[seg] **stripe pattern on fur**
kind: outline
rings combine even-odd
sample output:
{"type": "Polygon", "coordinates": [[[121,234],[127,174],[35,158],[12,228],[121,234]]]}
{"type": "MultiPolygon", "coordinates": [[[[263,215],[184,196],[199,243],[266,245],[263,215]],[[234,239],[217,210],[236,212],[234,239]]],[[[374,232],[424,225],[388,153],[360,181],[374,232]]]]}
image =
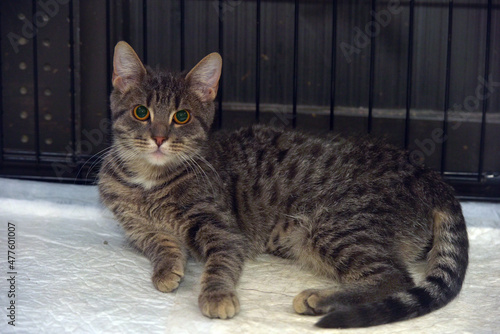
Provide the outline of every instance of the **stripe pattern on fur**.
{"type": "Polygon", "coordinates": [[[436,173],[410,162],[406,153],[389,145],[370,139],[319,138],[298,132],[262,126],[254,126],[228,133],[210,133],[214,115],[213,100],[216,94],[221,65],[220,56],[212,54],[204,58],[188,75],[163,72],[144,66],[129,46],[120,41],[115,50],[114,90],[111,96],[113,119],[113,144],[103,161],[99,177],[99,190],[103,202],[114,214],[132,243],[151,260],[153,267],[152,282],[159,291],[170,292],[178,288],[184,275],[185,260],[191,255],[204,262],[199,305],[203,315],[214,318],[232,318],[240,309],[236,288],[246,260],[265,252],[290,259],[332,279],[332,287],[324,290],[305,290],[294,299],[293,306],[298,314],[326,314],[316,326],[332,328],[366,327],[408,319],[428,313],[445,305],[460,292],[468,262],[468,243],[466,227],[461,208],[452,191],[436,173]],[[151,116],[145,121],[134,118],[132,111],[138,104],[147,107],[151,116]],[[191,118],[185,125],[174,124],[173,117],[178,110],[189,110],[191,118]],[[418,281],[411,274],[413,268],[422,262],[427,263],[424,278],[418,281]]]}

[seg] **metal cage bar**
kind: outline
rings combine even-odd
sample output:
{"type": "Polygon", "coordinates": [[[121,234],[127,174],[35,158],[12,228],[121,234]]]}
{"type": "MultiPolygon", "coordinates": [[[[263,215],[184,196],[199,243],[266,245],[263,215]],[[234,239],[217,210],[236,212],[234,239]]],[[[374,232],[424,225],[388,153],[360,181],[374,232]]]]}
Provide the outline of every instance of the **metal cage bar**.
{"type": "MultiPolygon", "coordinates": [[[[375,70],[375,62],[376,34],[371,33],[370,36],[370,48],[369,71],[369,81],[368,104],[368,116],[367,133],[371,134],[373,125],[373,116],[374,94],[375,70]]],[[[372,13],[376,12],[376,0],[371,0],[371,11],[372,13]]]]}
{"type": "MultiPolygon", "coordinates": [[[[2,165],[4,160],[4,133],[3,128],[4,130],[3,113],[4,108],[3,97],[3,64],[1,55],[3,54],[2,45],[3,34],[0,33],[0,165],[2,165]]],[[[2,14],[0,11],[0,27],[2,27],[2,14]]]]}
{"type": "MultiPolygon", "coordinates": [[[[224,58],[224,23],[223,25],[224,17],[224,5],[223,0],[219,0],[218,7],[219,12],[218,19],[218,47],[220,55],[224,58]]],[[[220,78],[221,82],[219,83],[218,96],[218,117],[216,117],[216,125],[217,129],[221,129],[222,125],[222,113],[223,91],[223,78],[220,78]]]]}
{"type": "Polygon", "coordinates": [[[329,130],[332,131],[334,130],[335,105],[336,101],[336,67],[337,59],[336,55],[337,39],[337,19],[338,13],[337,0],[333,0],[332,7],[332,31],[331,66],[331,75],[330,82],[331,86],[330,89],[330,109],[329,130]]]}
{"type": "Polygon", "coordinates": [[[257,0],[256,5],[256,60],[255,69],[256,73],[255,80],[255,119],[258,124],[260,121],[260,86],[261,64],[261,0],[257,0]]]}
{"type": "Polygon", "coordinates": [[[80,148],[77,143],[81,142],[81,115],[79,87],[80,87],[79,74],[80,60],[79,47],[79,34],[74,32],[78,29],[79,22],[78,18],[79,12],[74,9],[79,7],[79,0],[74,0],[69,3],[70,8],[69,12],[70,42],[69,40],[70,52],[70,64],[71,70],[70,79],[71,85],[70,89],[71,99],[71,118],[72,122],[71,127],[71,136],[73,151],[72,158],[75,163],[81,154],[80,148]]]}
{"type": "Polygon", "coordinates": [[[148,64],[148,5],[147,0],[143,0],[143,13],[142,11],[143,17],[143,52],[144,62],[148,64]]]}
{"type": "MultiPolygon", "coordinates": [[[[446,61],[445,84],[444,109],[444,118],[442,124],[443,138],[448,138],[448,114],[450,107],[450,87],[451,65],[452,47],[453,25],[453,13],[454,5],[453,0],[449,0],[448,5],[448,11],[447,44],[446,61]]],[[[444,140],[441,146],[442,147],[440,169],[442,176],[446,171],[447,144],[447,140],[444,140]]]]}
{"type": "Polygon", "coordinates": [[[297,108],[298,86],[298,55],[299,21],[299,0],[295,0],[294,13],[294,34],[293,69],[293,110],[293,114],[292,125],[295,129],[297,125],[297,108]]]}
{"type": "MultiPolygon", "coordinates": [[[[486,115],[488,107],[488,99],[484,99],[482,107],[481,124],[480,144],[479,153],[479,160],[477,181],[481,181],[482,179],[484,167],[485,142],[486,128],[486,115]]],[[[485,81],[489,82],[490,61],[491,43],[491,37],[492,15],[492,0],[488,0],[487,14],[486,37],[485,55],[484,76],[485,81]]],[[[487,90],[486,84],[483,87],[483,96],[486,96],[487,90]]]]}
{"type": "MultiPolygon", "coordinates": [[[[35,139],[34,137],[35,147],[35,158],[37,165],[39,165],[41,153],[40,148],[40,134],[39,111],[39,100],[38,70],[38,38],[36,34],[33,37],[33,87],[34,107],[35,139]]],[[[32,0],[32,14],[34,18],[37,12],[37,0],[32,0]]]]}
{"type": "Polygon", "coordinates": [[[414,35],[414,26],[415,4],[415,0],[410,0],[409,5],[409,18],[408,39],[407,60],[407,79],[406,87],[405,116],[404,139],[404,146],[406,150],[409,145],[410,126],[411,118],[410,114],[412,99],[413,68],[413,57],[414,35]]]}
{"type": "MultiPolygon", "coordinates": [[[[111,95],[112,86],[112,82],[109,76],[113,73],[112,56],[111,47],[112,49],[111,32],[111,0],[106,0],[106,41],[107,45],[106,50],[106,65],[108,77],[107,83],[106,88],[107,86],[107,96],[111,95]]],[[[108,104],[107,111],[107,115],[109,120],[112,118],[110,106],[108,104]]]]}
{"type": "Polygon", "coordinates": [[[181,71],[185,71],[185,0],[180,0],[180,63],[181,71]]]}

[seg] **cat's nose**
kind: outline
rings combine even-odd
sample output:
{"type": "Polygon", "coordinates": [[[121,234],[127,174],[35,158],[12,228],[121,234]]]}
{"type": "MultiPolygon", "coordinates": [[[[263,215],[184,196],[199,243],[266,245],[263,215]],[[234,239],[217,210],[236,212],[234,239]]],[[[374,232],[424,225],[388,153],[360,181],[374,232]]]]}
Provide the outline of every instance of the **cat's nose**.
{"type": "Polygon", "coordinates": [[[157,136],[153,136],[153,138],[155,141],[158,147],[160,147],[163,143],[164,142],[165,142],[167,138],[165,137],[157,136]]]}

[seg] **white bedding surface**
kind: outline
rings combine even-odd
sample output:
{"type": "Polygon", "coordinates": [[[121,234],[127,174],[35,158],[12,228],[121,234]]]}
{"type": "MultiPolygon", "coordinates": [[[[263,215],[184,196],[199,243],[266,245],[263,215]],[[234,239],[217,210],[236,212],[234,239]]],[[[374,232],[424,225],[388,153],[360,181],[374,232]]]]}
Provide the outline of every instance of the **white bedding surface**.
{"type": "Polygon", "coordinates": [[[304,289],[327,286],[329,282],[300,269],[284,260],[269,256],[262,256],[246,265],[238,290],[242,309],[239,315],[231,320],[210,320],[201,315],[197,302],[202,265],[192,260],[188,262],[185,278],[177,292],[166,294],[156,291],[150,280],[151,270],[149,261],[131,247],[125,239],[121,229],[109,212],[100,206],[96,187],[0,179],[0,249],[2,267],[0,273],[0,333],[234,333],[422,333],[500,333],[500,204],[464,202],[463,209],[466,217],[471,245],[469,270],[461,293],[458,298],[444,308],[423,317],[404,322],[366,329],[344,330],[322,330],[313,326],[319,317],[301,316],[293,313],[292,304],[293,297],[304,289]],[[15,285],[16,327],[8,325],[9,288],[7,255],[8,237],[8,222],[15,225],[15,285]]]}

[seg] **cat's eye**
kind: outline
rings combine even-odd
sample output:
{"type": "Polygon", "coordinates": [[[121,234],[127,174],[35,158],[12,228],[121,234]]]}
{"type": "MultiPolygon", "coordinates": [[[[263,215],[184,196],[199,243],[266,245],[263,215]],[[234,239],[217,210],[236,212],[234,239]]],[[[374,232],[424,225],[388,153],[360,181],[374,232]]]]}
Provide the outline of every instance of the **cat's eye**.
{"type": "Polygon", "coordinates": [[[183,109],[176,112],[173,119],[175,123],[180,124],[180,125],[188,123],[191,117],[189,111],[183,109]]]}
{"type": "Polygon", "coordinates": [[[146,107],[142,105],[139,105],[135,107],[133,111],[133,114],[135,118],[141,121],[147,120],[150,116],[150,112],[149,111],[146,107]]]}

